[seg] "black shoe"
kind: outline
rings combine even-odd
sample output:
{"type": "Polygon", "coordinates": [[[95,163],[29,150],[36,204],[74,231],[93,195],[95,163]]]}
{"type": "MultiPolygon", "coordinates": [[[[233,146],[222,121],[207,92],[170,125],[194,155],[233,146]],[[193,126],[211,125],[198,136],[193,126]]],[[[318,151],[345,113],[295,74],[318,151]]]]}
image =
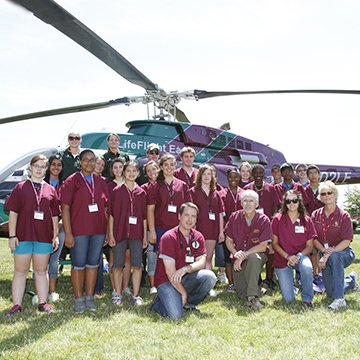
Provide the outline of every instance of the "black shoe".
{"type": "Polygon", "coordinates": [[[196,306],[192,304],[187,303],[183,306],[184,310],[194,312],[200,313],[200,310],[196,308],[196,306]]]}

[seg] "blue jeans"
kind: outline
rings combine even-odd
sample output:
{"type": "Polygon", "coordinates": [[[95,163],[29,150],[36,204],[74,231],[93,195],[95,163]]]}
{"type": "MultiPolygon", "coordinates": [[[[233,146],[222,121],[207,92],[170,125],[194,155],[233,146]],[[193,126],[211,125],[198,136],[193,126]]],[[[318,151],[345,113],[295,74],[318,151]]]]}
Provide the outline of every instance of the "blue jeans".
{"type": "Polygon", "coordinates": [[[99,292],[103,291],[104,287],[104,264],[103,257],[103,253],[101,250],[100,254],[98,271],[97,278],[95,286],[95,292],[99,292]]]}
{"type": "Polygon", "coordinates": [[[105,236],[104,234],[92,235],[74,236],[75,246],[70,249],[72,269],[76,270],[83,270],[86,268],[99,268],[100,255],[104,244],[105,236]]]}
{"type": "Polygon", "coordinates": [[[354,288],[355,283],[354,278],[350,276],[344,277],[344,269],[350,265],[355,259],[355,254],[350,246],[343,251],[335,252],[327,259],[326,266],[322,271],[325,287],[326,292],[327,296],[335,299],[344,298],[344,293],[354,288]]]}
{"type": "Polygon", "coordinates": [[[146,251],[147,261],[147,274],[150,276],[154,276],[156,267],[157,255],[155,251],[154,250],[154,245],[149,243],[146,251]]]}
{"type": "Polygon", "coordinates": [[[221,243],[217,243],[215,249],[215,266],[218,267],[225,267],[225,260],[223,244],[221,243]]]}
{"type": "Polygon", "coordinates": [[[302,290],[301,292],[302,302],[312,302],[314,297],[313,284],[313,279],[312,264],[310,258],[298,252],[297,256],[300,256],[300,262],[293,267],[277,268],[274,269],[278,278],[280,287],[282,294],[283,300],[287,302],[293,301],[295,300],[294,281],[294,269],[300,272],[301,286],[302,290]]]}
{"type": "Polygon", "coordinates": [[[50,255],[48,267],[48,272],[49,278],[55,279],[59,278],[58,277],[59,259],[64,245],[65,238],[65,234],[63,228],[62,228],[58,235],[59,245],[57,250],[50,255]]]}
{"type": "MultiPolygon", "coordinates": [[[[180,319],[183,315],[183,307],[181,294],[174,288],[170,282],[166,282],[157,287],[158,293],[151,307],[151,309],[164,317],[168,317],[172,320],[180,319]]],[[[187,294],[187,304],[195,306],[203,300],[207,294],[215,285],[217,280],[215,274],[209,270],[204,269],[193,273],[187,274],[182,278],[182,284],[186,290],[187,294]]]]}

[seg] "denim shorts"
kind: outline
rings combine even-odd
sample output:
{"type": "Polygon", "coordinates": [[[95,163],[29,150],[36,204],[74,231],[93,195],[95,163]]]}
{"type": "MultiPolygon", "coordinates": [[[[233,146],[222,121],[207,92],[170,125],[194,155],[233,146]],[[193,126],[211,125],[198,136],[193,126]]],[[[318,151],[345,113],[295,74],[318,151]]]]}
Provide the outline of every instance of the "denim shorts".
{"type": "Polygon", "coordinates": [[[52,243],[47,243],[35,241],[21,241],[17,247],[16,245],[16,250],[11,250],[11,254],[21,255],[30,254],[50,254],[53,252],[53,248],[52,243]]]}
{"type": "Polygon", "coordinates": [[[142,261],[143,249],[142,244],[143,244],[142,240],[124,240],[119,243],[113,248],[113,268],[123,268],[125,265],[125,258],[127,247],[130,251],[130,261],[132,267],[142,267],[142,261]]]}

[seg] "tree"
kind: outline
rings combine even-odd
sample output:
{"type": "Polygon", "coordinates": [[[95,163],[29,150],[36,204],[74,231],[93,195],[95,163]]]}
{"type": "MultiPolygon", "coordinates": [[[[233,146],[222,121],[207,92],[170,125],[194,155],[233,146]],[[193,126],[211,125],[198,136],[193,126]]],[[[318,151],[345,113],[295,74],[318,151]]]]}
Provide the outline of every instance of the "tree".
{"type": "Polygon", "coordinates": [[[356,187],[354,187],[354,188],[345,193],[346,199],[344,205],[345,210],[349,213],[353,220],[355,221],[354,228],[355,229],[357,224],[359,223],[360,215],[360,190],[356,187]]]}

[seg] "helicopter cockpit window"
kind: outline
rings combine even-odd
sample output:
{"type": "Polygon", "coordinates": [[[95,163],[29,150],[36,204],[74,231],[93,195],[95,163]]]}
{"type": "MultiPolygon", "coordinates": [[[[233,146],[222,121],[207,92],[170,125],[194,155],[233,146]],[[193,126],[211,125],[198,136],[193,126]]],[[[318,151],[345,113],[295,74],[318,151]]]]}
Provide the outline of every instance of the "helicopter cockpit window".
{"type": "Polygon", "coordinates": [[[239,149],[244,149],[244,146],[243,141],[237,140],[236,143],[236,148],[239,149]]]}
{"type": "Polygon", "coordinates": [[[252,149],[251,144],[247,142],[245,142],[245,148],[246,150],[250,150],[251,152],[252,149]]]}
{"type": "Polygon", "coordinates": [[[138,126],[136,125],[135,125],[131,127],[131,132],[134,134],[144,136],[154,136],[159,137],[159,136],[167,138],[174,138],[180,135],[179,134],[179,133],[176,127],[177,126],[167,126],[162,125],[161,127],[161,131],[159,131],[159,125],[157,124],[142,124],[138,126]]]}

